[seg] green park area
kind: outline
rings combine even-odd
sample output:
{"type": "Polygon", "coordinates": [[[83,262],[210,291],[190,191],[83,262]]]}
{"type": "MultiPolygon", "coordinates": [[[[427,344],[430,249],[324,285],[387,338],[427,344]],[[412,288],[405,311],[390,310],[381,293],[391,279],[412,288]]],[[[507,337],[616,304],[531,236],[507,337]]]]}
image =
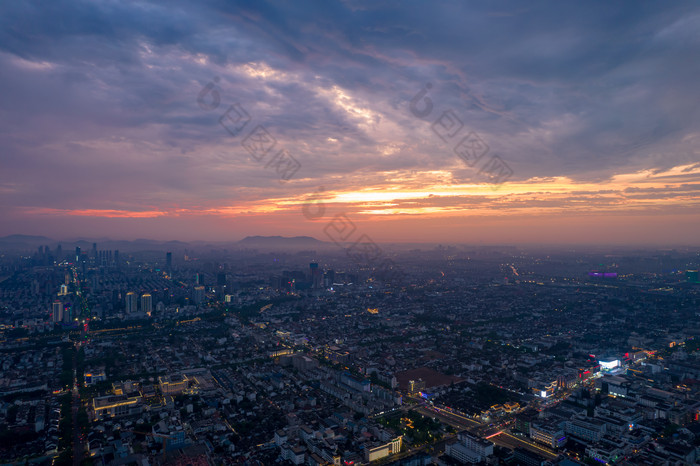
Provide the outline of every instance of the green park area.
{"type": "Polygon", "coordinates": [[[381,417],[377,419],[380,424],[394,431],[398,435],[403,435],[406,442],[410,443],[414,446],[419,446],[441,440],[446,428],[439,420],[425,416],[413,410],[408,410],[407,412],[399,411],[381,417]]]}

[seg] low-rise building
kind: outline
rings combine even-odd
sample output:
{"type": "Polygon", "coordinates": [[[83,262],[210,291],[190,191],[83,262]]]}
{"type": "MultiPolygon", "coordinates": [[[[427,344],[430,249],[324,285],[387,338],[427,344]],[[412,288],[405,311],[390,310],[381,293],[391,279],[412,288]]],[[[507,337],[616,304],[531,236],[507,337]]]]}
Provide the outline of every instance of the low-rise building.
{"type": "Polygon", "coordinates": [[[583,440],[595,442],[600,440],[606,432],[606,425],[604,422],[594,419],[589,419],[576,418],[566,421],[565,428],[565,433],[583,440]]]}
{"type": "Polygon", "coordinates": [[[561,425],[555,421],[551,421],[549,422],[536,422],[531,424],[529,433],[531,438],[535,441],[543,444],[555,449],[562,447],[566,442],[567,438],[561,425]]]}
{"type": "Polygon", "coordinates": [[[494,444],[487,440],[467,432],[463,432],[458,435],[458,442],[451,444],[445,445],[445,454],[464,464],[477,464],[493,454],[494,444]]]}

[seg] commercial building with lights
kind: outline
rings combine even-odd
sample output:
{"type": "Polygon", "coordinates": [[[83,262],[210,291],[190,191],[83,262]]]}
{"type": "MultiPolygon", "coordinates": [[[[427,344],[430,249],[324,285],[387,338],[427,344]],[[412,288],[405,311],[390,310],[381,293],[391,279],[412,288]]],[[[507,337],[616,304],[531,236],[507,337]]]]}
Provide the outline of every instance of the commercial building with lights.
{"type": "Polygon", "coordinates": [[[403,436],[399,436],[384,444],[378,445],[365,447],[365,460],[369,462],[378,460],[397,453],[401,450],[403,436]]]}
{"type": "Polygon", "coordinates": [[[557,387],[556,382],[553,382],[543,386],[535,387],[532,389],[535,396],[545,399],[553,396],[555,392],[557,387]]]}
{"type": "Polygon", "coordinates": [[[182,374],[176,374],[178,375],[159,376],[158,379],[159,388],[164,395],[170,395],[179,394],[185,391],[189,388],[190,379],[186,375],[182,374]]]}
{"type": "Polygon", "coordinates": [[[623,364],[619,358],[613,357],[599,359],[600,371],[601,374],[605,374],[616,375],[625,373],[627,367],[623,364]]]}
{"type": "Polygon", "coordinates": [[[93,399],[92,407],[93,419],[97,420],[111,417],[115,417],[138,414],[142,412],[141,399],[141,395],[108,395],[110,396],[97,397],[93,399]]]}
{"type": "Polygon", "coordinates": [[[89,386],[95,384],[99,382],[106,381],[106,375],[104,371],[91,372],[85,373],[84,376],[85,384],[89,386]]]}
{"type": "Polygon", "coordinates": [[[529,433],[531,438],[535,441],[543,444],[555,449],[562,447],[566,442],[567,438],[565,435],[562,423],[555,422],[540,421],[531,424],[529,433]]]}

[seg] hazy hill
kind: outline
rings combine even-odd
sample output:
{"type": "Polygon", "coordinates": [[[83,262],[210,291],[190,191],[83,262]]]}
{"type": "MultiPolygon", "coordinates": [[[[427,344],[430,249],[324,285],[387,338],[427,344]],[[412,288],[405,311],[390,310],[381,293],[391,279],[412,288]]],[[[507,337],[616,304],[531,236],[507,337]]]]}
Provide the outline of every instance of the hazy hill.
{"type": "Polygon", "coordinates": [[[286,237],[280,236],[249,236],[235,243],[239,247],[247,248],[270,249],[292,249],[313,248],[324,247],[329,244],[311,237],[307,236],[286,237]]]}

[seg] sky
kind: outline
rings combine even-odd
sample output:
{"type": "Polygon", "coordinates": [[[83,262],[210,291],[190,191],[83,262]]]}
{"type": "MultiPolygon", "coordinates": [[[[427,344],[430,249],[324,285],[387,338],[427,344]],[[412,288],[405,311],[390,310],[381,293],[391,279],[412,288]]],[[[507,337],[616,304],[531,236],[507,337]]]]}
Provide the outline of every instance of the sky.
{"type": "Polygon", "coordinates": [[[55,1],[0,2],[0,235],[36,234],[58,239],[92,237],[225,241],[252,235],[312,236],[322,240],[352,240],[363,235],[377,242],[515,243],[567,243],[700,245],[700,6],[695,2],[333,1],[55,1]]]}

